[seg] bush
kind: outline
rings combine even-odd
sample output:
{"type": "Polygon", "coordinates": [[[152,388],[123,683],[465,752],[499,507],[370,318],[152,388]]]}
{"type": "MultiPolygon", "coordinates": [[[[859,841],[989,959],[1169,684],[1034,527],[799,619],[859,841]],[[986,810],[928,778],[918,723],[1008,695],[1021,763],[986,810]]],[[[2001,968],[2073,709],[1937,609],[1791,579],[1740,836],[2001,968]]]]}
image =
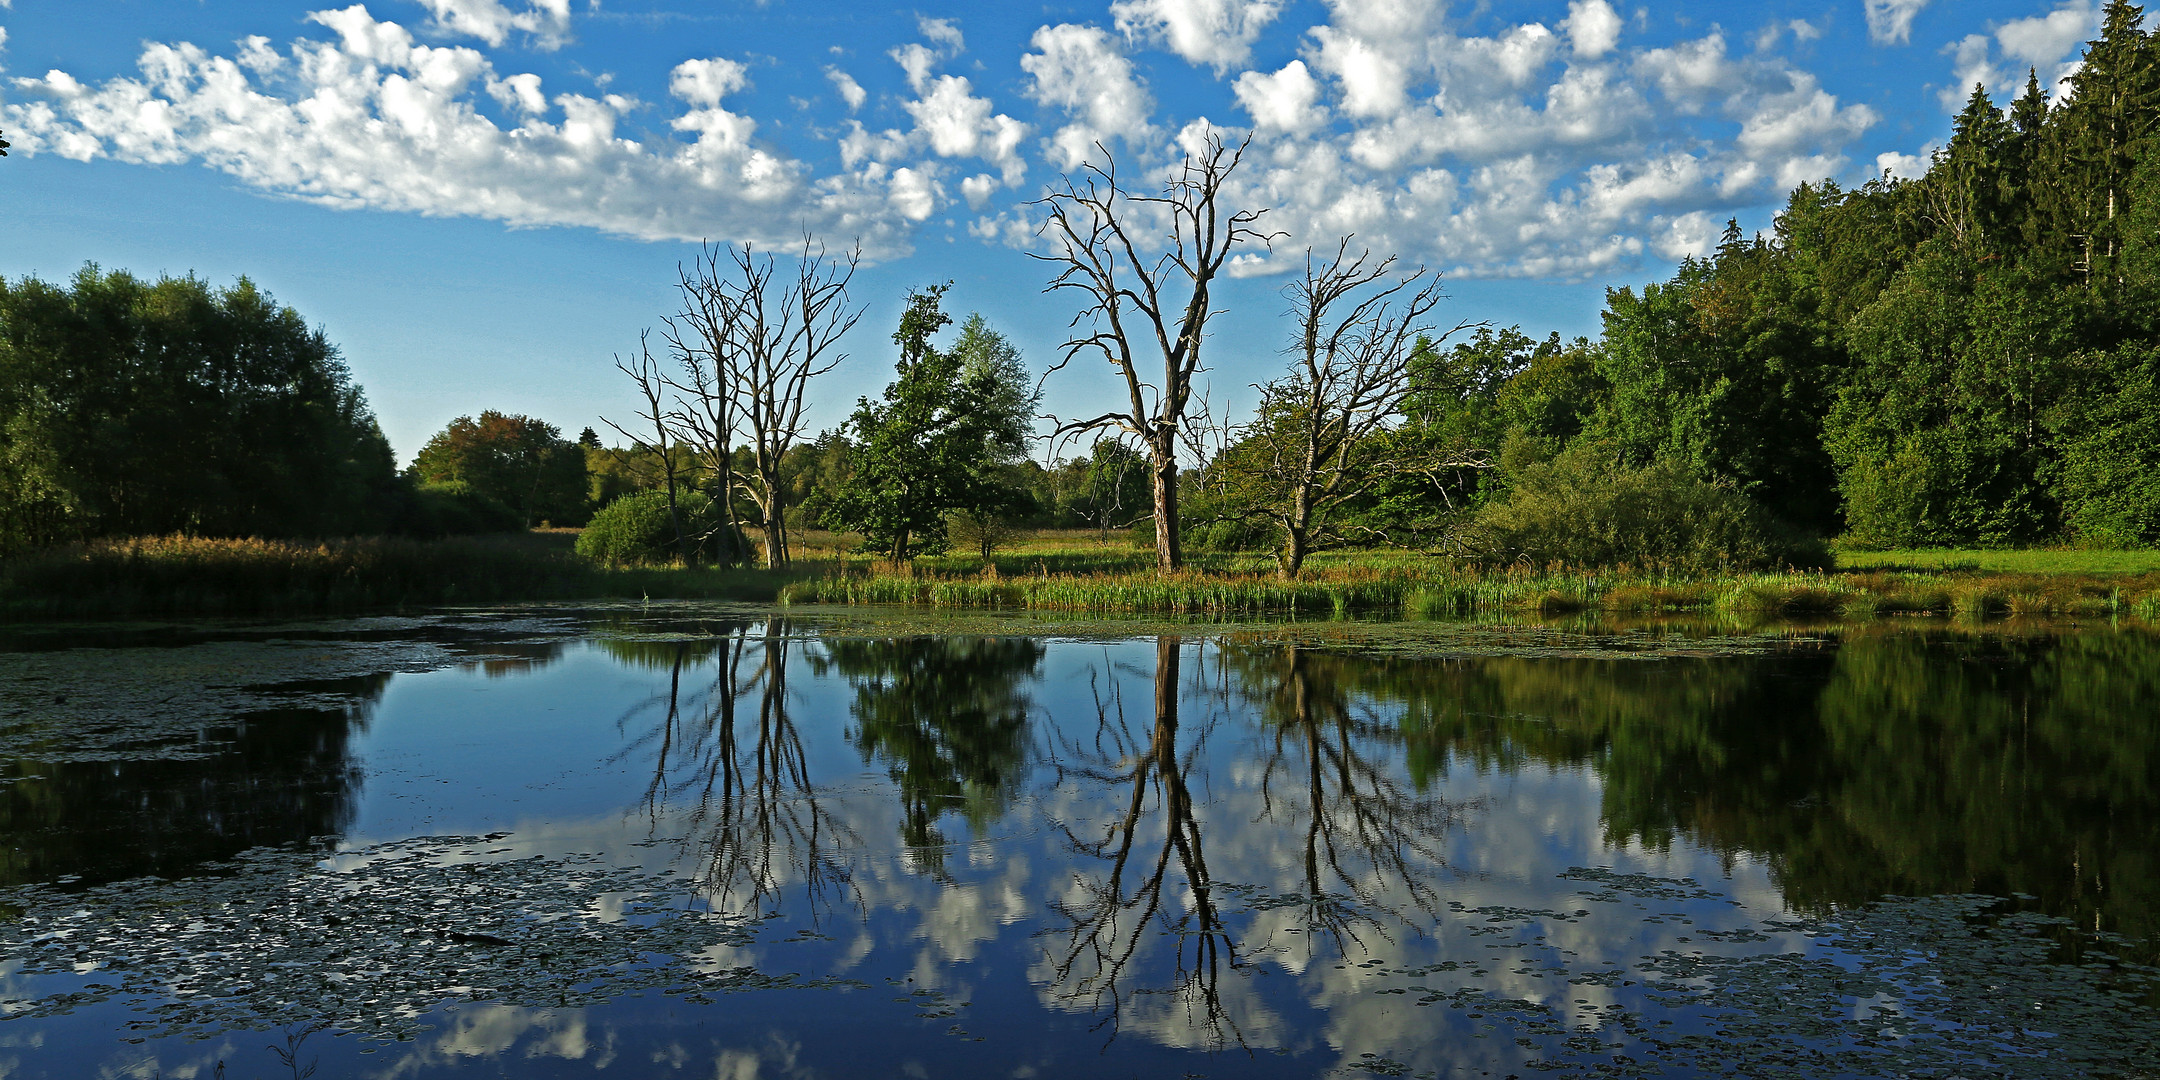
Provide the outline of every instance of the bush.
{"type": "Polygon", "coordinates": [[[1706,481],[1679,463],[1664,460],[1638,470],[1615,465],[1603,447],[1582,446],[1525,469],[1514,481],[1508,497],[1481,509],[1473,519],[1466,538],[1472,549],[1495,561],[1549,565],[1662,567],[1692,571],[1780,566],[1820,567],[1828,564],[1828,553],[1819,541],[1802,538],[1774,522],[1746,496],[1727,486],[1706,481]]]}
{"type": "MultiPolygon", "coordinates": [[[[673,562],[676,558],[674,527],[670,518],[667,493],[661,490],[624,495],[595,513],[575,543],[580,555],[612,565],[673,562]]],[[[675,496],[684,534],[691,545],[690,561],[733,565],[742,561],[750,549],[740,530],[731,530],[721,516],[720,505],[700,491],[681,491],[675,496]]]]}
{"type": "Polygon", "coordinates": [[[412,485],[396,516],[393,531],[404,535],[430,539],[448,536],[517,531],[524,529],[520,516],[507,506],[474,490],[462,481],[434,483],[424,482],[412,485]]]}

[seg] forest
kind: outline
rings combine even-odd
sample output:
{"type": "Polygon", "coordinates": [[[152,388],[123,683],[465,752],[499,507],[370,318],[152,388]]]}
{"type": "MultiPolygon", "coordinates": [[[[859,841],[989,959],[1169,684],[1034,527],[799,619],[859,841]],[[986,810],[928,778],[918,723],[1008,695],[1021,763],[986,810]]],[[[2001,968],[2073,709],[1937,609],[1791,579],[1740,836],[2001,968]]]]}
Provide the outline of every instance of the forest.
{"type": "Polygon", "coordinates": [[[88,265],[70,282],[0,281],[0,551],[140,535],[310,538],[385,533],[419,536],[589,523],[587,552],[607,561],[787,562],[789,530],[831,528],[894,563],[959,544],[987,555],[1016,530],[1057,527],[1152,535],[1165,569],[1191,551],[1272,551],[1287,578],[1312,550],[1379,546],[1530,565],[1820,566],[1826,543],[1842,548],[2053,545],[2142,549],[2160,535],[2160,50],[2138,7],[2117,0],[2079,69],[2053,94],[2032,74],[2021,89],[1977,86],[1922,177],[1801,184],[1763,232],[1730,224],[1718,246],[1654,285],[1608,289],[1600,337],[1573,340],[1440,317],[1440,275],[1341,240],[1308,252],[1306,273],[1286,284],[1290,360],[1246,418],[1211,416],[1200,376],[1212,277],[1232,248],[1267,241],[1261,209],[1223,205],[1242,147],[1218,143],[1153,194],[1083,171],[1046,196],[1050,294],[1079,296],[1082,329],[1061,358],[1028,363],[986,319],[947,315],[948,284],[918,288],[894,333],[893,382],[834,429],[812,433],[801,420],[861,312],[848,295],[857,260],[808,241],[793,257],[710,246],[681,272],[682,309],[617,365],[642,393],[643,409],[569,438],[548,422],[486,410],[451,423],[402,472],[333,344],[246,279],[222,289],[193,278],[146,280],[88,265]],[[1106,357],[1159,410],[1037,421],[1042,372],[1091,354],[1106,357]],[[1194,261],[1121,263],[1116,240],[1150,203],[1175,223],[1170,242],[1215,236],[1194,261]],[[1179,289],[1180,303],[1138,307],[1102,283],[1121,273],[1179,289]]]}

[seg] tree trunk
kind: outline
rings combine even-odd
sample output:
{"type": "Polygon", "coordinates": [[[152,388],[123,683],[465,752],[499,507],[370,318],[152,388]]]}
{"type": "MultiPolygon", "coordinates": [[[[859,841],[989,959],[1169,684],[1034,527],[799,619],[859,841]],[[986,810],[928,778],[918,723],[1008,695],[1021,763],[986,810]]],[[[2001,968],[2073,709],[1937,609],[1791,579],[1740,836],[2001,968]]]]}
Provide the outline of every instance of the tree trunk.
{"type": "Polygon", "coordinates": [[[1278,557],[1280,578],[1286,582],[1296,580],[1300,573],[1303,561],[1307,553],[1307,537],[1303,526],[1292,524],[1286,526],[1283,544],[1278,557]]]}
{"type": "Polygon", "coordinates": [[[784,524],[778,513],[768,514],[763,526],[766,548],[766,564],[768,569],[777,569],[784,568],[788,561],[785,543],[784,524]]]}
{"type": "Polygon", "coordinates": [[[1309,548],[1311,522],[1313,509],[1312,486],[1308,481],[1296,484],[1290,516],[1284,523],[1284,538],[1278,561],[1281,579],[1292,582],[1298,577],[1309,548]]]}
{"type": "Polygon", "coordinates": [[[1154,459],[1153,507],[1156,526],[1156,549],[1159,571],[1175,570],[1182,567],[1182,548],[1180,543],[1177,498],[1178,470],[1174,445],[1169,445],[1168,435],[1150,448],[1154,459]]]}
{"type": "Polygon", "coordinates": [[[1178,719],[1178,691],[1181,638],[1165,635],[1157,638],[1157,664],[1154,681],[1156,728],[1151,750],[1157,758],[1161,774],[1167,782],[1177,777],[1176,734],[1178,719]]]}

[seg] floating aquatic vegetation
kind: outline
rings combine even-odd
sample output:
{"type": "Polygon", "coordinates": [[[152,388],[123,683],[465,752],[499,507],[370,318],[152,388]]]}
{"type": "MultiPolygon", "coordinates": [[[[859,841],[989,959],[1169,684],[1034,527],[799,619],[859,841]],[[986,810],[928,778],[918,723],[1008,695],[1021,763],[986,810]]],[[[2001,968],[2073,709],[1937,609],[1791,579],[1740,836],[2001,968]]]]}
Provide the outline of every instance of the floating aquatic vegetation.
{"type": "Polygon", "coordinates": [[[0,958],[20,976],[47,976],[52,991],[0,1002],[9,1018],[52,1016],[111,999],[126,1002],[148,1014],[131,1028],[137,1039],[316,1023],[374,1039],[411,1039],[424,1014],[444,1003],[467,1000],[556,1009],[606,1001],[633,991],[658,991],[709,1004],[715,994],[777,988],[861,987],[859,981],[766,973],[718,959],[715,949],[752,942],[762,919],[716,912],[696,903],[691,883],[675,874],[609,865],[595,855],[509,858],[497,835],[414,838],[333,855],[291,849],[260,849],[233,861],[226,874],[185,880],[137,879],[70,894],[36,885],[13,891],[5,900],[22,914],[0,925],[0,958]]]}
{"type": "Polygon", "coordinates": [[[583,620],[565,614],[475,617],[448,612],[428,617],[360,619],[232,629],[229,636],[178,644],[144,644],[126,648],[73,648],[7,653],[0,667],[0,757],[46,762],[200,759],[221,751],[217,732],[252,714],[287,709],[344,711],[366,699],[387,675],[435,671],[464,664],[526,660],[582,631],[583,620]]]}

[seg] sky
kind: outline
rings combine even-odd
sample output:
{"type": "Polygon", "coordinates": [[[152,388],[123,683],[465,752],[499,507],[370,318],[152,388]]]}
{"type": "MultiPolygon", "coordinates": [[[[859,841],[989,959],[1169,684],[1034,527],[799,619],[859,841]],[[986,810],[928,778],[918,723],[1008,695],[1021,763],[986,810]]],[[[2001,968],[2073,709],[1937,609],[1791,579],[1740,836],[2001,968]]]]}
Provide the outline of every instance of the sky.
{"type": "MultiPolygon", "coordinates": [[[[1227,190],[1278,235],[1235,259],[1205,353],[1212,399],[1234,412],[1282,368],[1289,327],[1281,291],[1309,248],[1350,244],[1445,275],[1442,319],[1595,337],[1605,290],[1668,278],[1680,258],[1710,248],[1729,219],[1762,230],[1796,183],[1917,174],[1978,81],[2004,106],[2030,70],[2055,87],[2099,28],[2098,0],[1769,0],[1761,3],[1447,0],[1130,0],[869,7],[823,0],[332,0],[0,0],[0,131],[15,145],[0,163],[0,275],[64,280],[84,266],[257,283],[336,341],[402,461],[453,418],[488,409],[539,416],[565,431],[631,422],[636,397],[612,362],[678,309],[677,270],[707,242],[792,251],[805,237],[864,257],[852,294],[864,311],[841,366],[811,389],[813,426],[833,426],[891,379],[892,331],[909,290],[950,280],[949,313],[981,312],[1041,372],[1057,362],[1080,304],[1047,286],[1037,200],[1059,178],[1111,161],[1136,187],[1158,182],[1211,133],[1251,143],[1227,190]]],[[[1043,381],[1045,413],[1078,417],[1115,404],[1116,382],[1102,362],[1080,360],[1043,381]]]]}

